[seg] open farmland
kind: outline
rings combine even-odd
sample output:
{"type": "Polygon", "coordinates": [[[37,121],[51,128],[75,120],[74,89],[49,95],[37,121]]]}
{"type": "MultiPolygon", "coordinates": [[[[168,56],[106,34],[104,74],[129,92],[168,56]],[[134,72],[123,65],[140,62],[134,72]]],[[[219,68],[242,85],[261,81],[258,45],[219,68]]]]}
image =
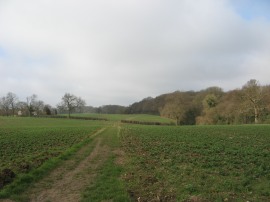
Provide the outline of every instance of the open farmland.
{"type": "Polygon", "coordinates": [[[7,169],[12,170],[16,175],[14,181],[0,190],[0,198],[7,198],[17,201],[57,201],[61,200],[86,201],[184,201],[270,201],[270,125],[209,126],[151,126],[120,123],[121,118],[113,121],[97,121],[66,119],[36,118],[12,118],[0,117],[0,139],[1,149],[0,170],[7,169]]]}
{"type": "Polygon", "coordinates": [[[127,164],[127,171],[123,177],[128,185],[129,193],[136,199],[140,198],[140,201],[235,201],[270,201],[270,125],[217,126],[177,127],[125,125],[121,131],[122,145],[129,160],[127,164]]]}
{"type": "Polygon", "coordinates": [[[1,161],[0,162],[0,169],[9,168],[17,172],[27,171],[40,165],[48,158],[60,155],[64,151],[76,144],[77,144],[90,137],[92,133],[100,128],[100,124],[91,124],[83,122],[65,120],[36,119],[27,119],[29,118],[15,119],[1,119],[0,142],[1,145],[0,150],[1,161]]]}
{"type": "MultiPolygon", "coordinates": [[[[0,118],[0,170],[8,169],[8,170],[13,172],[17,175],[28,172],[37,168],[49,159],[61,155],[68,150],[89,140],[92,134],[103,126],[102,122],[91,122],[72,120],[48,119],[22,118],[0,118]]],[[[7,176],[1,176],[2,179],[1,186],[3,186],[4,181],[7,176]]]]}

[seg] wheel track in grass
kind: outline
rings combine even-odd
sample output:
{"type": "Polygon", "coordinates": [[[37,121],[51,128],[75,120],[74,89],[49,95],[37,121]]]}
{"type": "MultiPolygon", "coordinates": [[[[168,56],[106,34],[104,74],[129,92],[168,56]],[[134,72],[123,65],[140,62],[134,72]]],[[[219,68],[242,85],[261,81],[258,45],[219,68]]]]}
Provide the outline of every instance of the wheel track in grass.
{"type": "MultiPolygon", "coordinates": [[[[108,128],[103,128],[91,136],[94,139],[90,143],[84,146],[68,160],[64,161],[60,166],[50,172],[48,176],[35,183],[25,192],[20,195],[19,201],[46,202],[54,202],[58,201],[73,202],[80,201],[81,197],[81,194],[89,183],[92,181],[94,181],[98,170],[103,164],[107,159],[110,153],[110,148],[103,144],[103,140],[102,133],[108,128]]],[[[0,200],[0,201],[5,202],[13,202],[9,199],[0,200]]]]}
{"type": "Polygon", "coordinates": [[[65,162],[59,167],[53,171],[50,175],[43,180],[37,183],[33,189],[29,190],[30,196],[30,201],[64,201],[68,202],[79,201],[81,197],[81,193],[88,184],[93,181],[96,175],[96,171],[106,160],[109,154],[109,150],[106,146],[102,145],[103,138],[101,136],[105,129],[104,129],[93,135],[95,136],[93,142],[88,145],[84,147],[78,152],[77,152],[73,158],[65,162]],[[94,147],[90,154],[86,155],[89,151],[89,146],[94,147]],[[83,156],[87,156],[84,158],[76,165],[77,161],[83,156]]]}

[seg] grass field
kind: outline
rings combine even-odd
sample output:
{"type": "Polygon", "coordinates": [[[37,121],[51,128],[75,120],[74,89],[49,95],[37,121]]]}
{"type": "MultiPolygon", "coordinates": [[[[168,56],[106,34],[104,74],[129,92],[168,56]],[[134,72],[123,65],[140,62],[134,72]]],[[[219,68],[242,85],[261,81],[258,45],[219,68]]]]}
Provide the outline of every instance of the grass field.
{"type": "Polygon", "coordinates": [[[96,118],[104,118],[109,120],[112,121],[130,120],[134,121],[151,122],[170,123],[175,122],[171,119],[170,119],[163,117],[153,115],[143,114],[104,114],[88,113],[90,114],[84,113],[86,114],[72,114],[71,116],[91,117],[96,118]]]}
{"type": "MultiPolygon", "coordinates": [[[[0,172],[7,168],[9,173],[14,172],[17,177],[30,172],[38,168],[50,159],[63,155],[64,153],[68,153],[69,150],[74,152],[78,146],[82,146],[85,141],[89,141],[92,134],[104,126],[102,122],[92,121],[90,125],[87,121],[68,120],[56,119],[18,118],[11,117],[13,118],[0,117],[0,172]]],[[[0,177],[0,187],[2,187],[6,182],[10,180],[8,174],[2,173],[0,177]]]]}
{"type": "Polygon", "coordinates": [[[49,158],[60,155],[61,153],[74,145],[83,141],[91,135],[95,131],[102,127],[102,123],[98,122],[92,122],[92,124],[86,122],[73,120],[44,119],[22,118],[0,118],[0,145],[1,143],[0,152],[1,159],[0,164],[0,170],[4,168],[8,167],[18,173],[28,171],[32,168],[38,167],[40,165],[49,158]]]}
{"type": "Polygon", "coordinates": [[[270,201],[270,125],[220,126],[169,127],[137,126],[129,125],[123,127],[121,134],[122,142],[123,147],[129,159],[128,168],[124,178],[134,198],[140,197],[141,201],[149,201],[153,199],[165,201],[183,201],[187,200],[202,201],[270,201]]]}
{"type": "Polygon", "coordinates": [[[211,126],[150,126],[126,124],[118,122],[124,118],[142,121],[160,121],[160,117],[141,115],[130,116],[126,115],[102,115],[112,121],[98,121],[63,119],[33,118],[14,118],[0,117],[0,171],[6,168],[12,170],[16,175],[15,180],[0,191],[0,198],[7,197],[17,201],[29,201],[33,193],[47,195],[46,201],[59,200],[71,194],[83,201],[191,201],[270,201],[270,125],[211,126]],[[50,190],[54,193],[59,193],[57,198],[50,198],[50,190]],[[57,178],[50,176],[51,170],[57,173],[57,178]],[[66,194],[60,189],[64,188],[66,194]]]}

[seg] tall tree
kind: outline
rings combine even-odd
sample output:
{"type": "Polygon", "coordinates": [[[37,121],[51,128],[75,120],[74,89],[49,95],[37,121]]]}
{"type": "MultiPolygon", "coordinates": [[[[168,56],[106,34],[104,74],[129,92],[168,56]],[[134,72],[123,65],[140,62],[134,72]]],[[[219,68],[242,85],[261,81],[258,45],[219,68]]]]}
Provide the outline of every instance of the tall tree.
{"type": "Polygon", "coordinates": [[[195,124],[195,118],[197,114],[197,110],[193,103],[194,96],[194,92],[175,92],[166,96],[166,102],[164,106],[161,111],[161,115],[175,120],[177,125],[183,125],[187,124],[192,125],[190,124],[195,124]]]}
{"type": "Polygon", "coordinates": [[[242,88],[243,95],[242,96],[247,103],[247,104],[246,108],[251,107],[253,108],[254,116],[254,123],[258,124],[257,123],[259,122],[259,118],[261,107],[262,109],[263,100],[264,96],[263,89],[260,85],[258,81],[254,79],[252,79],[248,81],[242,88]]]}
{"type": "Polygon", "coordinates": [[[38,95],[34,94],[33,95],[26,97],[26,104],[28,112],[28,116],[31,116],[34,109],[33,109],[35,101],[36,103],[37,96],[38,95]]]}
{"type": "Polygon", "coordinates": [[[37,100],[33,102],[33,110],[35,111],[36,115],[41,115],[39,114],[43,113],[44,106],[44,102],[41,100],[37,100]]]}
{"type": "Polygon", "coordinates": [[[202,111],[201,116],[197,117],[196,120],[197,124],[215,124],[219,121],[219,117],[216,110],[216,106],[218,105],[219,101],[219,99],[215,94],[211,93],[205,96],[202,101],[203,110],[202,111]]]}
{"type": "Polygon", "coordinates": [[[18,101],[18,97],[16,96],[17,95],[11,92],[8,92],[6,98],[10,108],[12,110],[12,114],[14,117],[15,113],[16,105],[18,101]]]}
{"type": "Polygon", "coordinates": [[[87,106],[86,105],[85,99],[84,101],[81,97],[77,97],[76,102],[76,107],[79,111],[81,114],[83,110],[83,107],[87,106]]]}
{"type": "Polygon", "coordinates": [[[62,101],[58,106],[59,109],[63,109],[68,111],[68,116],[70,119],[70,115],[73,110],[78,106],[78,99],[79,101],[79,102],[84,103],[86,102],[82,102],[82,101],[81,97],[79,100],[76,96],[69,93],[65,93],[63,97],[62,96],[62,101]]]}
{"type": "Polygon", "coordinates": [[[43,110],[46,116],[47,115],[52,115],[52,107],[50,105],[46,104],[43,109],[43,110]]]}
{"type": "Polygon", "coordinates": [[[9,103],[7,97],[2,97],[0,101],[0,108],[4,115],[8,116],[9,114],[9,103]]]}
{"type": "Polygon", "coordinates": [[[220,119],[219,120],[219,124],[236,124],[243,123],[243,120],[240,120],[244,117],[243,116],[241,112],[241,105],[242,101],[239,95],[241,94],[241,90],[237,89],[239,90],[233,90],[226,93],[221,99],[219,103],[216,108],[216,112],[218,115],[220,119]]]}

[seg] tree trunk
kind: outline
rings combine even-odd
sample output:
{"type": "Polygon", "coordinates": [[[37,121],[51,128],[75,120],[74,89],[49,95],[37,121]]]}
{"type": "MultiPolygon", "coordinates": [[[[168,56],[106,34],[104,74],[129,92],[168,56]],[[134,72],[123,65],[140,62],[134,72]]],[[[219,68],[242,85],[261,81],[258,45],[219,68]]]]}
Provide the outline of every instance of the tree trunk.
{"type": "Polygon", "coordinates": [[[29,118],[31,115],[31,111],[30,107],[27,107],[28,113],[29,118]]]}
{"type": "Polygon", "coordinates": [[[176,116],[176,125],[180,125],[180,116],[176,116]]]}
{"type": "Polygon", "coordinates": [[[254,117],[255,115],[254,121],[256,125],[259,121],[258,118],[259,116],[258,109],[255,105],[254,108],[254,117]]]}
{"type": "Polygon", "coordinates": [[[12,108],[13,116],[15,116],[15,107],[13,105],[12,108]]]}

